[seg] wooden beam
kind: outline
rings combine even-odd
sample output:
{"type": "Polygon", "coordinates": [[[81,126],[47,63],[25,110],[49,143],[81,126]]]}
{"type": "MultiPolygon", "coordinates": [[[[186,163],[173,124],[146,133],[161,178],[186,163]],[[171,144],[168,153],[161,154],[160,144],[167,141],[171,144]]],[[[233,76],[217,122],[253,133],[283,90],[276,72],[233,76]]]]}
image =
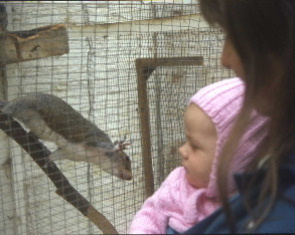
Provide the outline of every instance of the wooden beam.
{"type": "Polygon", "coordinates": [[[135,32],[142,34],[146,33],[150,34],[158,32],[162,32],[165,28],[165,32],[186,31],[194,29],[204,29],[208,30],[209,26],[207,22],[204,20],[200,14],[191,14],[193,15],[177,16],[169,17],[153,19],[148,19],[128,21],[124,22],[108,23],[88,25],[79,25],[68,23],[67,27],[70,38],[83,37],[96,37],[113,36],[124,35],[124,36],[133,34],[135,32]]]}
{"type": "Polygon", "coordinates": [[[105,234],[119,234],[115,228],[104,215],[99,212],[91,205],[89,201],[85,198],[73,187],[54,162],[50,162],[50,164],[45,164],[48,163],[48,157],[51,153],[38,139],[33,133],[28,133],[23,129],[19,123],[6,114],[2,112],[0,107],[0,129],[15,141],[29,154],[32,159],[41,169],[48,177],[56,187],[56,193],[73,206],[93,223],[105,234]]]}
{"type": "Polygon", "coordinates": [[[61,55],[69,52],[68,37],[65,25],[63,24],[58,24],[56,25],[47,26],[25,31],[17,31],[13,32],[5,31],[0,32],[0,47],[2,47],[0,51],[0,68],[8,64],[15,63],[43,58],[52,56],[61,55]]]}

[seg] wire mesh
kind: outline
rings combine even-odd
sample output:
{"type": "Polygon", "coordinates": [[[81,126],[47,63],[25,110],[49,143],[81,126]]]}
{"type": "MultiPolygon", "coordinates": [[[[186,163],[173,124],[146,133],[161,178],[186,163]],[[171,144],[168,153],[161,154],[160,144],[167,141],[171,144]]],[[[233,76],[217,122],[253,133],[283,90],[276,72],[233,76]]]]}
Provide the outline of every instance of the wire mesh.
{"type": "MultiPolygon", "coordinates": [[[[203,86],[230,76],[229,71],[222,69],[219,64],[219,60],[223,38],[219,30],[210,28],[200,16],[198,4],[194,1],[147,1],[42,1],[33,3],[27,2],[5,2],[8,24],[4,33],[29,30],[62,23],[66,26],[69,52],[62,55],[49,56],[45,58],[10,63],[1,68],[1,99],[11,100],[31,92],[41,92],[54,95],[62,99],[108,134],[113,141],[126,137],[133,143],[126,151],[132,161],[133,181],[123,181],[104,172],[97,165],[67,160],[55,162],[61,171],[75,188],[100,212],[113,224],[119,233],[126,233],[131,220],[145,199],[145,177],[143,169],[142,136],[138,103],[139,92],[137,85],[138,76],[136,69],[135,60],[139,58],[156,58],[202,56],[204,61],[201,66],[157,66],[148,79],[147,86],[152,165],[155,189],[157,188],[170,171],[179,164],[178,148],[184,140],[183,125],[183,112],[190,96],[203,86]]],[[[56,194],[54,186],[45,174],[19,145],[1,132],[0,207],[2,212],[0,218],[1,234],[97,234],[102,232],[75,208],[56,194]]],[[[46,141],[42,142],[53,152],[57,145],[46,141]]],[[[58,47],[61,41],[52,39],[51,44],[58,47]]]]}

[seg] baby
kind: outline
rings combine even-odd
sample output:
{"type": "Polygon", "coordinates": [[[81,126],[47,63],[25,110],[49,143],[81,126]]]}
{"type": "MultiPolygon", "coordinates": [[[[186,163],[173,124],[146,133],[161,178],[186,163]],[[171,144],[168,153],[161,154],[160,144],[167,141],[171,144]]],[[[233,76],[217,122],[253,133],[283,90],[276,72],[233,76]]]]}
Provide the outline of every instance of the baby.
{"type": "MultiPolygon", "coordinates": [[[[142,207],[135,216],[130,226],[129,233],[134,234],[165,234],[182,233],[214,212],[221,205],[218,199],[217,178],[216,179],[218,160],[219,156],[231,129],[237,117],[243,102],[244,86],[243,82],[238,78],[230,78],[207,86],[200,90],[190,99],[189,104],[185,112],[184,119],[186,140],[184,144],[179,148],[179,152],[182,158],[182,166],[175,169],[171,172],[156,192],[146,200],[142,207]]],[[[234,194],[236,190],[232,175],[243,171],[245,167],[256,154],[266,135],[267,118],[260,116],[253,110],[251,117],[250,123],[247,130],[241,139],[233,157],[233,162],[229,174],[229,180],[228,195],[230,196],[234,194]]]]}

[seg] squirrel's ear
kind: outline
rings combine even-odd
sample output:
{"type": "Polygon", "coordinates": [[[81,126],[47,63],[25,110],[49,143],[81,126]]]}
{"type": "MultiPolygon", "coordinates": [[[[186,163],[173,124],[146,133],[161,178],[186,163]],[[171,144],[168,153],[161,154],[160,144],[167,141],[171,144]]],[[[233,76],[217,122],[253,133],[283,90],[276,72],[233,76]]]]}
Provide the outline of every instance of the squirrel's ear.
{"type": "Polygon", "coordinates": [[[125,149],[126,149],[127,144],[128,145],[131,145],[131,143],[125,143],[124,141],[120,141],[116,143],[115,141],[116,144],[115,145],[115,150],[117,151],[121,151],[125,149]]]}
{"type": "Polygon", "coordinates": [[[115,146],[114,147],[115,151],[119,151],[120,149],[120,145],[118,141],[117,140],[114,144],[115,146]]]}

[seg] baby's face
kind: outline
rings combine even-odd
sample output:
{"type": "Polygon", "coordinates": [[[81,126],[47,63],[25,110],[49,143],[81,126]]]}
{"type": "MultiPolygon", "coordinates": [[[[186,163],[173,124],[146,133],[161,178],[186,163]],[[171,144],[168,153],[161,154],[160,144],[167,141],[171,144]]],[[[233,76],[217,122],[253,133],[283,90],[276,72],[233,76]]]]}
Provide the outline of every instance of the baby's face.
{"type": "Polygon", "coordinates": [[[212,121],[198,106],[194,104],[190,104],[186,110],[184,118],[186,141],[179,149],[179,152],[182,157],[182,164],[186,170],[186,176],[189,183],[193,186],[197,188],[203,188],[208,186],[212,165],[216,149],[217,135],[214,123],[212,121]]]}

